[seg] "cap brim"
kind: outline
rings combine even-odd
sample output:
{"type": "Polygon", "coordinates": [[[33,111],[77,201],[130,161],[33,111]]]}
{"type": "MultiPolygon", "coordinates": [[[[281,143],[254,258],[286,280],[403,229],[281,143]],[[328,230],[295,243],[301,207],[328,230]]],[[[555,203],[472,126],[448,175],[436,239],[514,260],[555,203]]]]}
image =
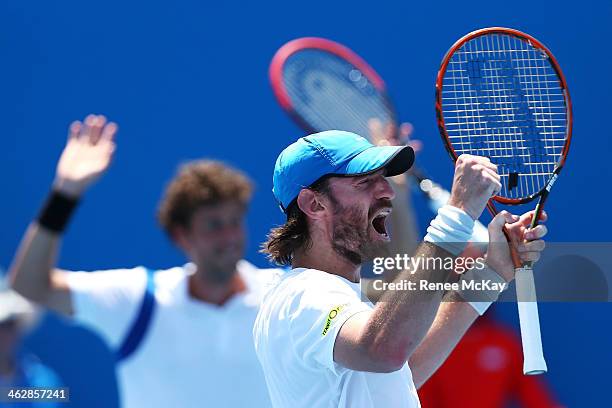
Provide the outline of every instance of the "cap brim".
{"type": "Polygon", "coordinates": [[[340,175],[351,176],[363,175],[375,172],[383,168],[387,170],[385,176],[395,176],[404,173],[412,167],[415,157],[414,150],[409,146],[374,146],[363,151],[351,159],[340,171],[340,175]]]}

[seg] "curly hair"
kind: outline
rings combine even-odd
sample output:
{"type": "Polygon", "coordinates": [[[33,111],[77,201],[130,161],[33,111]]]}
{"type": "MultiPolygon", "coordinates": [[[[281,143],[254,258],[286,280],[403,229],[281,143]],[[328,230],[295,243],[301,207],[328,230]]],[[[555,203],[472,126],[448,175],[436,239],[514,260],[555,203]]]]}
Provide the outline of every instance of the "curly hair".
{"type": "MultiPolygon", "coordinates": [[[[287,266],[291,265],[293,255],[297,249],[310,247],[312,243],[310,238],[306,214],[298,206],[295,199],[288,207],[287,212],[287,221],[282,225],[272,228],[268,234],[267,239],[261,246],[260,253],[266,254],[269,260],[275,264],[287,266]]],[[[314,191],[330,196],[329,177],[323,177],[308,188],[314,191]]]]}
{"type": "Polygon", "coordinates": [[[247,207],[252,195],[253,185],[249,178],[243,173],[219,161],[207,160],[197,160],[182,165],[175,176],[167,186],[159,205],[157,216],[159,223],[169,236],[172,237],[172,231],[176,226],[188,227],[194,213],[202,206],[213,205],[222,202],[237,202],[247,207]]]}

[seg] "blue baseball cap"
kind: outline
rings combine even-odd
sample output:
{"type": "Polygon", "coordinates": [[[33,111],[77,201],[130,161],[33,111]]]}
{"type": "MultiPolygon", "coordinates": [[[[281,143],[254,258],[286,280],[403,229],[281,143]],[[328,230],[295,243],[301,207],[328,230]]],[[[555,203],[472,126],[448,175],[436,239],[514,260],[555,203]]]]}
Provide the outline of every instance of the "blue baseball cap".
{"type": "Polygon", "coordinates": [[[312,185],[324,176],[357,176],[369,174],[377,171],[384,167],[387,171],[385,176],[394,176],[406,172],[412,165],[414,161],[414,150],[408,146],[375,146],[364,138],[354,133],[337,130],[329,130],[300,138],[281,152],[276,161],[273,177],[273,193],[282,211],[286,212],[291,203],[295,200],[301,190],[312,185]]]}

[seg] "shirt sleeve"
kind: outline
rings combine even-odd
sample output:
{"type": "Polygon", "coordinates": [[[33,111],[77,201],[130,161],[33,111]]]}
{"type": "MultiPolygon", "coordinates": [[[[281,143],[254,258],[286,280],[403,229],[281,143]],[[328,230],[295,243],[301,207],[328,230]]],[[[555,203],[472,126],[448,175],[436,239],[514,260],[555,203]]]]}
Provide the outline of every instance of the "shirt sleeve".
{"type": "Polygon", "coordinates": [[[75,320],[98,333],[106,340],[110,347],[114,349],[118,348],[123,341],[136,316],[141,304],[146,284],[146,268],[139,267],[132,269],[123,269],[89,272],[67,272],[67,280],[71,294],[75,320]]]}
{"type": "Polygon", "coordinates": [[[328,274],[311,282],[301,295],[296,297],[292,306],[294,311],[290,316],[289,330],[291,341],[297,356],[301,359],[306,366],[314,368],[326,368],[338,375],[345,368],[334,362],[333,355],[335,341],[341,327],[349,318],[358,313],[372,310],[371,305],[362,301],[350,284],[335,276],[328,274]]]}

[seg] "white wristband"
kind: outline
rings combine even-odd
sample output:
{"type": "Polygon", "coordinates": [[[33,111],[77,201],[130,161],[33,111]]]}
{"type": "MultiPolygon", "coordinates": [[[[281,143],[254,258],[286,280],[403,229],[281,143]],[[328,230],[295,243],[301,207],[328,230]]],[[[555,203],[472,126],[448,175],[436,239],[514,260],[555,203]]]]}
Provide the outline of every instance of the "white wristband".
{"type": "Polygon", "coordinates": [[[474,221],[467,213],[460,209],[447,204],[439,209],[437,217],[432,221],[427,229],[427,234],[424,239],[424,241],[433,243],[442,248],[455,255],[461,254],[467,245],[471,237],[474,226],[474,221]]]}
{"type": "Polygon", "coordinates": [[[470,304],[476,311],[479,315],[483,315],[493,302],[497,300],[502,291],[508,287],[508,283],[496,272],[485,265],[485,268],[480,269],[476,268],[472,268],[463,274],[459,282],[460,288],[458,292],[460,296],[470,304]],[[469,282],[489,282],[492,286],[504,288],[501,290],[473,290],[467,289],[469,282]]]}

